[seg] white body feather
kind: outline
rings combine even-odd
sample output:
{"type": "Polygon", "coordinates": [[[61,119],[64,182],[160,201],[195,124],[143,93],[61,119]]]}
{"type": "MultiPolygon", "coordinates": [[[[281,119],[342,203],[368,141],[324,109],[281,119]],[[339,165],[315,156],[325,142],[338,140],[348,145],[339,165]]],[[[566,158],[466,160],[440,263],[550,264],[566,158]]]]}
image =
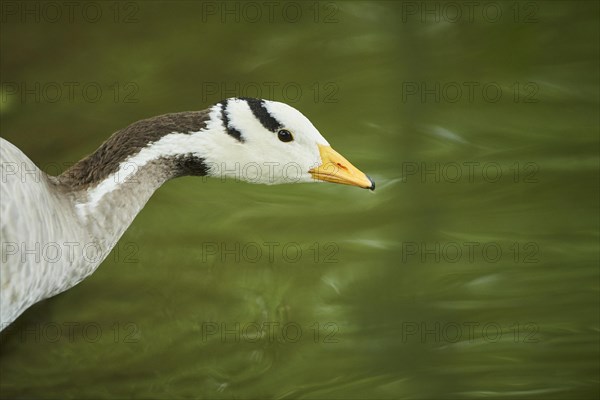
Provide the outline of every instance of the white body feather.
{"type": "Polygon", "coordinates": [[[27,308],[41,299],[49,297],[68,289],[92,273],[98,263],[88,262],[95,256],[91,254],[87,257],[82,256],[83,247],[87,244],[87,251],[95,244],[94,240],[78,221],[73,204],[73,195],[55,190],[52,179],[38,169],[33,162],[17,148],[5,140],[0,138],[0,169],[1,173],[0,198],[0,321],[3,329],[27,308]]]}

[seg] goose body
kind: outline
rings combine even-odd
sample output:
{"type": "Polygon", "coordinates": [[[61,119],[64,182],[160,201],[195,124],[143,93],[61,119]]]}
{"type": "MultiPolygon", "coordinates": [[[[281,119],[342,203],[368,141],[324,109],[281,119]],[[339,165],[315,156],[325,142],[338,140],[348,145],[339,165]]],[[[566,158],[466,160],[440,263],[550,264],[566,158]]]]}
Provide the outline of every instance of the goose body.
{"type": "Polygon", "coordinates": [[[0,137],[0,329],[4,329],[31,305],[69,289],[94,272],[156,190],[169,179],[188,175],[226,177],[267,184],[320,181],[327,181],[374,189],[373,181],[333,150],[310,121],[298,111],[284,103],[248,98],[231,98],[202,111],[168,114],[136,122],[114,134],[95,151],[59,176],[47,176],[19,149],[0,137]]]}

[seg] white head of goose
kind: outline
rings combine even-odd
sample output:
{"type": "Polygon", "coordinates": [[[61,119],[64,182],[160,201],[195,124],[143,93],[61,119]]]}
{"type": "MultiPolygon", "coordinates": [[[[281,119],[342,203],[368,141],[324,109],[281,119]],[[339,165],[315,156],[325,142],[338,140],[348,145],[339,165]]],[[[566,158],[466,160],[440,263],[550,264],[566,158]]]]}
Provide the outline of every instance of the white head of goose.
{"type": "Polygon", "coordinates": [[[94,152],[57,177],[44,175],[18,148],[0,138],[0,164],[2,179],[0,194],[0,238],[1,250],[0,287],[0,330],[14,321],[22,312],[35,303],[71,288],[93,272],[108,254],[156,189],[169,179],[187,175],[227,177],[265,184],[326,181],[374,189],[375,183],[335,151],[306,117],[285,103],[249,98],[230,98],[202,111],[167,114],[137,122],[115,133],[94,152]]]}

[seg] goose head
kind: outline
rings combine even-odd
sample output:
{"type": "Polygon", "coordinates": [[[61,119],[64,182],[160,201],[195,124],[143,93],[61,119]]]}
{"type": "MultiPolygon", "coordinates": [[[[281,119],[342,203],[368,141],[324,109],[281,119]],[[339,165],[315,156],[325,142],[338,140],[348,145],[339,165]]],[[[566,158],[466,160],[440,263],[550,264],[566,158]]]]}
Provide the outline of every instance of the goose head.
{"type": "Polygon", "coordinates": [[[142,186],[156,188],[168,179],[189,175],[229,178],[252,183],[275,184],[309,182],[330,182],[349,185],[374,190],[375,184],[371,179],[333,149],[311,122],[299,111],[285,103],[251,98],[228,98],[202,111],[166,114],[136,122],[115,133],[93,153],[74,165],[59,177],[59,181],[73,188],[81,188],[86,191],[87,203],[93,208],[106,194],[118,189],[132,186],[122,184],[128,182],[153,182],[142,186]]]}
{"type": "Polygon", "coordinates": [[[296,109],[284,103],[273,101],[250,98],[230,98],[215,105],[210,110],[208,126],[213,134],[210,141],[205,135],[198,157],[202,159],[206,167],[207,175],[217,177],[229,177],[253,183],[276,184],[306,182],[330,182],[355,186],[374,190],[375,184],[371,179],[334,150],[309,119],[296,109]]]}

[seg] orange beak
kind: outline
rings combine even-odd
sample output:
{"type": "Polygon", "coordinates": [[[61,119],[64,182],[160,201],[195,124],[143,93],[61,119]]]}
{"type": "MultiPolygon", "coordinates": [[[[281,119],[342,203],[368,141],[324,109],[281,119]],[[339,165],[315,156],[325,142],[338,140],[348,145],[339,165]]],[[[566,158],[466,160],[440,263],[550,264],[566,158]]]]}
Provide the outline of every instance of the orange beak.
{"type": "Polygon", "coordinates": [[[329,146],[319,145],[318,146],[322,162],[320,166],[311,169],[309,172],[315,179],[330,182],[341,184],[357,186],[363,188],[373,190],[375,189],[375,182],[365,174],[355,167],[347,160],[329,146]]]}

